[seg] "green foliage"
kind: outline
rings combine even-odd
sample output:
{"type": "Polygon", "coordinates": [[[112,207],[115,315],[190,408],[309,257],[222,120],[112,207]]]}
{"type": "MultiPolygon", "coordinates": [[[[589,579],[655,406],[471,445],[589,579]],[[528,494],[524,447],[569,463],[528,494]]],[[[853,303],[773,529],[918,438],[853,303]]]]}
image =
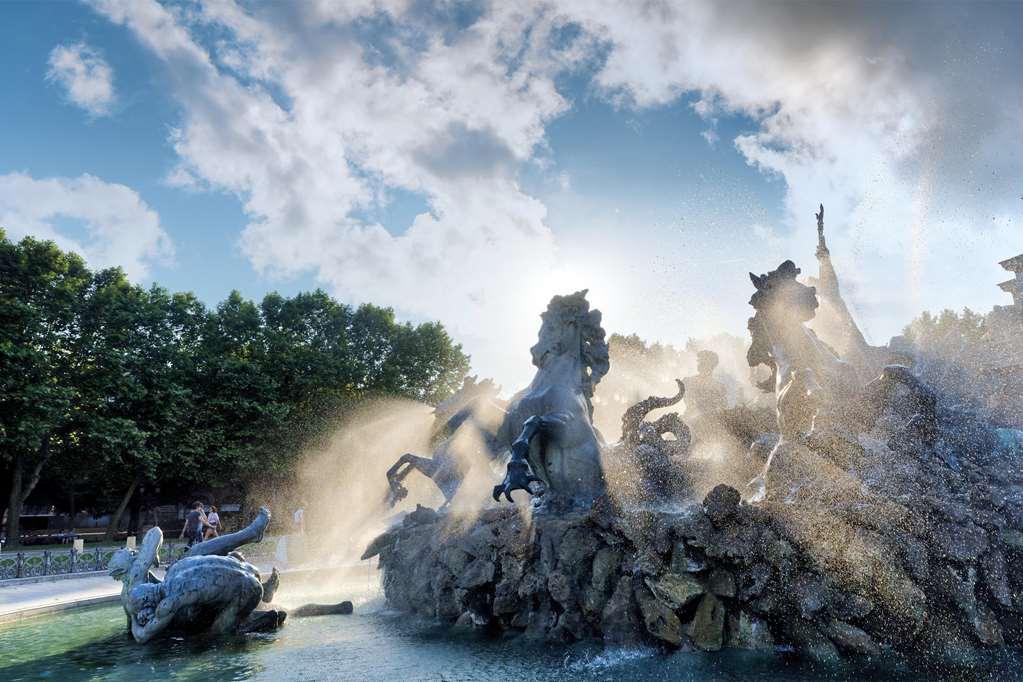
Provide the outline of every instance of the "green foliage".
{"type": "Polygon", "coordinates": [[[181,490],[193,485],[243,484],[252,477],[280,479],[290,476],[302,445],[328,430],[349,407],[370,396],[388,395],[435,403],[456,390],[468,368],[468,358],[438,323],[398,324],[392,310],[366,304],[353,309],[318,291],[286,298],[272,292],[257,304],[233,292],[212,311],[190,294],[172,294],[157,286],[146,289],[130,282],[119,268],[90,272],[78,256],[29,238],[13,244],[0,232],[0,464],[10,479],[46,458],[45,480],[60,490],[63,480],[73,481],[76,493],[90,495],[103,507],[112,508],[133,483],[165,484],[181,490]]]}
{"type": "Polygon", "coordinates": [[[981,341],[987,332],[986,317],[965,307],[960,315],[947,308],[936,317],[926,311],[908,325],[904,330],[904,335],[918,347],[924,348],[930,345],[967,344],[975,344],[981,341]]]}

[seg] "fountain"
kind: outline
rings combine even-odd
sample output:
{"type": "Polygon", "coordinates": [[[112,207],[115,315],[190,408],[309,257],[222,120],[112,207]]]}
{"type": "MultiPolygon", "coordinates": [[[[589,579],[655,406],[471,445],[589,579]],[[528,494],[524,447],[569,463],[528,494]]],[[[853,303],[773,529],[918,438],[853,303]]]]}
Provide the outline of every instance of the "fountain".
{"type": "Polygon", "coordinates": [[[593,423],[593,389],[610,368],[600,311],[591,309],[586,290],[551,299],[531,353],[537,372],[529,385],[505,403],[492,383],[470,378],[456,395],[435,408],[431,457],[403,454],[386,474],[389,506],[409,497],[405,479],[417,470],[443,493],[443,505],[403,512],[364,550],[363,560],[379,560],[381,592],[362,590],[355,619],[331,620],[329,616],[353,612],[351,603],[307,604],[293,594],[290,609],[276,604],[281,577],[274,571],[267,580],[237,550],[260,537],[271,516],[265,509],[241,532],[196,545],[159,580],[153,575],[162,535],[158,527],[148,532],[138,551],[120,550],[110,562],[110,574],[124,583],[120,606],[53,616],[4,634],[5,643],[47,642],[54,653],[39,664],[14,654],[0,672],[5,679],[29,679],[44,671],[72,680],[110,665],[125,676],[162,674],[198,660],[211,677],[343,677],[412,676],[461,670],[467,679],[489,678],[494,670],[539,679],[589,679],[612,659],[615,675],[644,679],[726,673],[772,675],[778,651],[798,654],[801,666],[826,664],[833,673],[870,675],[899,666],[973,665],[990,657],[988,672],[1013,668],[1009,646],[1023,645],[1023,477],[1017,464],[1023,440],[946,401],[906,366],[873,364],[883,348],[844,358],[809,328],[818,306],[817,290],[798,281],[799,268],[789,260],[763,275],[752,274],[749,365],[768,367],[771,377],[760,385],[774,406],[773,419],[748,406],[728,408],[712,375],[716,357],[702,353],[699,374],[678,382],[676,395],[647,397],[624,412],[621,439],[609,444],[593,423]],[[699,449],[725,436],[742,448],[729,450],[730,486],[699,449]],[[503,480],[480,491],[482,502],[459,503],[459,494],[477,483],[489,464],[504,465],[503,480]],[[328,615],[316,625],[301,618],[281,628],[287,616],[328,615]],[[655,414],[687,399],[686,411],[655,414]],[[663,652],[688,652],[684,662],[663,652]]]}
{"type": "MultiPolygon", "coordinates": [[[[528,490],[533,504],[487,506],[468,515],[418,508],[371,543],[363,558],[379,556],[387,602],[394,608],[456,626],[562,643],[586,641],[708,651],[725,649],[792,650],[819,662],[892,653],[921,664],[970,660],[1004,644],[1023,644],[1023,604],[1015,596],[1023,581],[1019,558],[1023,551],[1023,477],[1015,463],[1019,453],[978,417],[942,407],[938,397],[905,367],[890,366],[863,388],[855,370],[805,326],[817,307],[816,290],[797,282],[798,268],[787,260],[771,273],[752,276],[750,365],[767,364],[773,376],[761,386],[777,396],[777,435],[760,434],[741,466],[761,472],[745,501],[737,489],[721,483],[695,500],[684,484],[667,493],[620,496],[608,488],[606,475],[622,462],[650,462],[650,447],[667,468],[688,477],[696,464],[687,461],[688,429],[659,444],[661,430],[641,417],[650,409],[678,399],[650,399],[629,412],[623,441],[608,447],[591,423],[590,389],[607,369],[597,311],[590,312],[583,292],[552,299],[533,350],[537,378],[513,399],[494,443],[508,463],[508,473],[493,495],[528,490]]],[[[719,414],[720,428],[733,428],[740,422],[719,414]]]]}

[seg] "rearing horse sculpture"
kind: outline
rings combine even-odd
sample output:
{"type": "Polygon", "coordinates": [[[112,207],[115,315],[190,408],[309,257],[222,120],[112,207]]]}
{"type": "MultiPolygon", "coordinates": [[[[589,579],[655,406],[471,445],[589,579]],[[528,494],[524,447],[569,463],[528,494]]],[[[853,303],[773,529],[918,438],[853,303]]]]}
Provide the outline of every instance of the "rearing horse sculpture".
{"type": "Polygon", "coordinates": [[[757,311],[747,324],[753,340],[746,356],[750,366],[766,365],[773,372],[769,379],[758,385],[763,390],[776,393],[778,429],[781,437],[769,455],[762,474],[750,482],[755,491],[753,499],[761,499],[766,493],[765,477],[774,457],[782,447],[794,443],[805,443],[815,432],[830,428],[835,420],[858,426],[869,426],[890,400],[895,386],[900,385],[909,391],[917,408],[917,412],[903,430],[926,441],[934,439],[935,401],[932,393],[903,366],[887,366],[880,376],[865,387],[859,386],[853,367],[839,358],[837,354],[803,324],[813,318],[818,304],[815,288],[801,284],[796,278],[801,272],[791,260],[785,260],[778,268],[763,275],[749,274],[756,289],[749,303],[757,311]]]}
{"type": "Polygon", "coordinates": [[[602,439],[592,422],[592,399],[594,388],[609,369],[608,349],[599,310],[590,310],[586,297],[587,289],[567,296],[555,296],[541,316],[542,323],[537,344],[531,348],[532,360],[538,371],[528,387],[514,396],[509,403],[506,415],[496,435],[496,442],[511,449],[505,479],[492,490],[495,501],[503,495],[511,502],[511,492],[522,489],[534,494],[531,484],[542,483],[550,501],[570,506],[586,506],[606,491],[601,462],[602,439]]]}
{"type": "Polygon", "coordinates": [[[476,461],[494,458],[493,434],[504,415],[503,404],[497,397],[499,389],[490,378],[478,382],[476,375],[464,379],[462,388],[449,398],[437,405],[434,411],[435,423],[431,443],[434,449],[432,458],[423,457],[410,453],[404,453],[387,472],[388,487],[387,504],[392,507],[407,496],[408,491],[403,484],[405,478],[416,470],[433,481],[445,498],[444,506],[450,504],[470,469],[476,461]]]}
{"type": "Polygon", "coordinates": [[[783,440],[796,440],[812,431],[814,424],[822,416],[822,411],[832,398],[855,389],[855,374],[851,366],[841,360],[833,350],[803,324],[814,317],[818,304],[815,288],[801,284],[795,279],[801,271],[791,260],[786,260],[778,268],[763,275],[749,274],[756,291],[748,302],[757,311],[747,324],[753,340],[746,356],[751,367],[763,364],[771,369],[772,377],[758,385],[763,390],[777,393],[778,426],[783,440]]]}

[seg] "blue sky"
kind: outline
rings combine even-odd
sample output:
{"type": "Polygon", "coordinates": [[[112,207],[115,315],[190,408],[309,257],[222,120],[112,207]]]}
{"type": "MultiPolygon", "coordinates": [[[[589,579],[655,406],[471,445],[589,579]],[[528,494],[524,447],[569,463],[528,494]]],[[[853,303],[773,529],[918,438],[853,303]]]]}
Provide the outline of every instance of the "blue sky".
{"type": "Polygon", "coordinates": [[[520,3],[364,1],[339,4],[99,1],[0,4],[0,87],[5,94],[0,135],[0,222],[11,235],[35,234],[83,251],[94,265],[122,264],[135,279],[193,292],[212,305],[234,288],[250,297],[322,287],[349,303],[369,301],[392,306],[407,320],[441,319],[473,355],[476,370],[514,386],[529,375],[527,350],[544,303],[553,294],[587,286],[609,329],[675,343],[721,330],[744,334],[749,270],[764,272],[788,256],[813,273],[815,205],[825,202],[832,249],[852,307],[872,342],[883,343],[922,308],[970,306],[984,311],[1001,301],[997,260],[1022,252],[1019,128],[1023,119],[1019,8],[1014,5],[867,5],[855,14],[840,6],[654,3],[641,9],[591,2],[520,3]]]}

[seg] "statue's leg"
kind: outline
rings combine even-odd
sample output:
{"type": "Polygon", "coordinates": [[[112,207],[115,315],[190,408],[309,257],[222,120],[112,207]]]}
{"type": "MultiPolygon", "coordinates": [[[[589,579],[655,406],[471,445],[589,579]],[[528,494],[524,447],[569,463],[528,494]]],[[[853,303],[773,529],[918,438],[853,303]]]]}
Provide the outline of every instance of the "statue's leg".
{"type": "Polygon", "coordinates": [[[236,532],[214,538],[195,544],[186,552],[185,556],[226,556],[237,548],[250,543],[261,541],[271,518],[270,512],[267,508],[263,507],[252,522],[246,527],[236,532]]]}
{"type": "Polygon", "coordinates": [[[510,492],[520,489],[532,493],[528,485],[533,482],[541,482],[549,487],[549,482],[538,476],[538,472],[543,475],[542,463],[530,461],[530,444],[537,435],[554,435],[562,431],[572,417],[565,413],[551,413],[543,416],[535,415],[525,420],[521,433],[511,445],[511,457],[508,463],[506,475],[502,483],[494,487],[492,495],[496,502],[503,493],[508,501],[513,501],[510,492]]]}
{"type": "Polygon", "coordinates": [[[283,609],[260,609],[252,612],[236,627],[235,631],[240,634],[273,632],[282,627],[289,613],[283,609]]]}
{"type": "Polygon", "coordinates": [[[306,604],[290,611],[289,615],[293,617],[304,617],[328,615],[349,615],[353,613],[353,606],[351,601],[344,601],[336,604],[306,604]]]}
{"type": "Polygon", "coordinates": [[[438,467],[434,460],[414,455],[410,453],[405,453],[398,460],[386,473],[389,485],[388,504],[392,507],[407,495],[407,489],[401,484],[404,480],[413,470],[417,470],[429,478],[433,479],[438,467]]]}
{"type": "Polygon", "coordinates": [[[262,584],[263,590],[262,601],[269,604],[272,600],[280,584],[280,574],[277,568],[273,566],[270,578],[262,584]]]}

